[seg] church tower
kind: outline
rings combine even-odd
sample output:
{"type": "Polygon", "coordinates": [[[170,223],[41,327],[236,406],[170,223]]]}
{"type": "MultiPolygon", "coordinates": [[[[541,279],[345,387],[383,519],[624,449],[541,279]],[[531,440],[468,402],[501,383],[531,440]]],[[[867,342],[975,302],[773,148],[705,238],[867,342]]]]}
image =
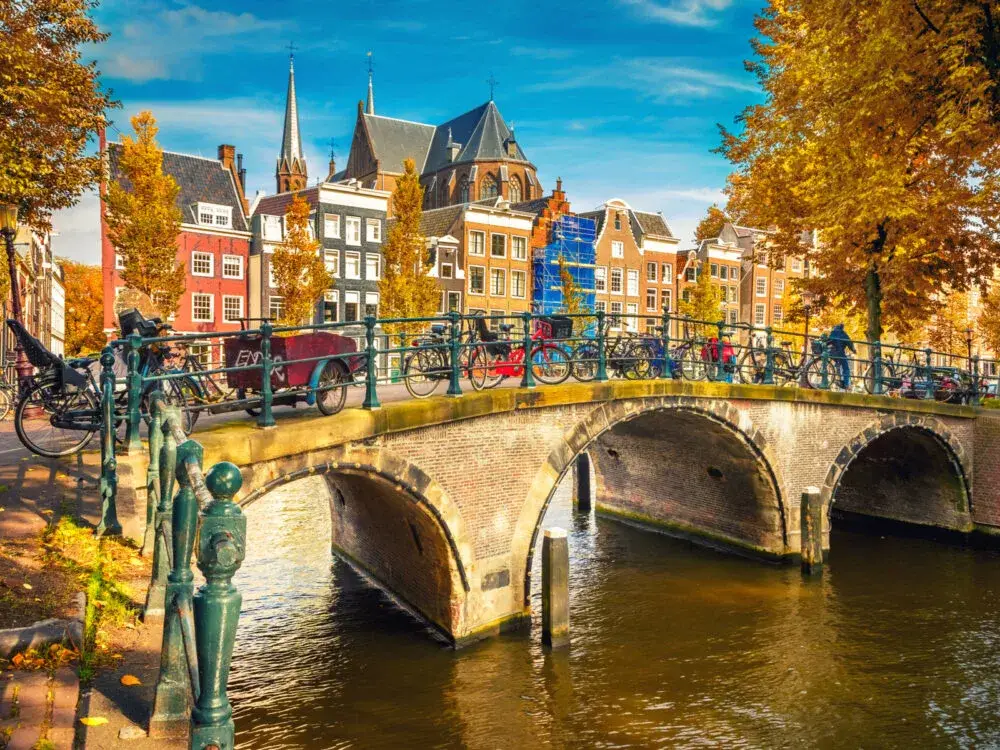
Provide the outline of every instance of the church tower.
{"type": "Polygon", "coordinates": [[[367,98],[365,108],[365,113],[369,115],[375,115],[374,97],[373,88],[373,65],[372,52],[368,51],[368,85],[367,98]]]}
{"type": "Polygon", "coordinates": [[[294,54],[290,58],[289,74],[284,125],[281,147],[277,162],[276,172],[277,192],[282,193],[304,189],[307,185],[307,169],[301,146],[294,77],[294,54]]]}

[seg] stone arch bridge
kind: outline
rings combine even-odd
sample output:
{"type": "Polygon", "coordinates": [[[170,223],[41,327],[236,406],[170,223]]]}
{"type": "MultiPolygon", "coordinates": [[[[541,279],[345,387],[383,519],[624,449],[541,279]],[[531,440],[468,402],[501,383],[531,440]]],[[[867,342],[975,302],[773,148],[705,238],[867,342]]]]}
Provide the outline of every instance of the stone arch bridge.
{"type": "MultiPolygon", "coordinates": [[[[778,559],[796,558],[799,550],[799,499],[805,486],[820,486],[827,508],[969,535],[1000,533],[1000,456],[995,446],[1000,433],[1000,415],[969,407],[809,390],[668,381],[615,381],[529,389],[504,389],[384,405],[380,410],[349,409],[334,417],[297,414],[264,431],[249,422],[223,424],[197,433],[208,465],[224,459],[239,465],[245,478],[240,502],[246,506],[276,487],[308,476],[323,475],[329,492],[335,550],[426,619],[456,646],[522,624],[528,619],[531,558],[548,501],[581,452],[588,454],[594,467],[597,512],[748,553],[778,559]]],[[[144,514],[145,455],[124,457],[119,466],[119,513],[137,536],[144,514]]]]}

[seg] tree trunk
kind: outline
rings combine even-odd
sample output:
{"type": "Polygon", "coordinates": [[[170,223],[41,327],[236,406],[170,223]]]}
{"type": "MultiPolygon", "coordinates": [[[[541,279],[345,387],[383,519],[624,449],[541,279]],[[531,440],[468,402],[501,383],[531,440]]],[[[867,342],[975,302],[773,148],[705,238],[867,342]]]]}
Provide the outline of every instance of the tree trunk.
{"type": "Polygon", "coordinates": [[[882,293],[881,282],[877,264],[872,262],[866,275],[864,283],[867,303],[868,322],[867,327],[867,338],[870,343],[880,341],[882,330],[881,318],[882,314],[882,293]]]}

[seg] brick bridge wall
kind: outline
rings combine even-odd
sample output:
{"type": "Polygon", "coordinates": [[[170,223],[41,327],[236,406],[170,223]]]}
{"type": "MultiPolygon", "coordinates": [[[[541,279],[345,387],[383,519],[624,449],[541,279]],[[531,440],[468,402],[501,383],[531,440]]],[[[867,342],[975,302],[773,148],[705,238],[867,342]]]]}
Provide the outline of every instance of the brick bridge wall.
{"type": "Polygon", "coordinates": [[[599,512],[775,557],[794,557],[799,547],[798,499],[805,486],[820,486],[827,502],[850,511],[965,532],[998,524],[1000,513],[992,485],[1000,464],[988,442],[1000,433],[1000,420],[979,410],[839,394],[673,382],[615,383],[523,390],[514,389],[390,405],[375,413],[351,409],[333,418],[302,417],[265,432],[240,424],[197,435],[206,448],[206,463],[228,458],[242,467],[246,504],[280,484],[319,473],[327,475],[334,528],[333,542],[338,551],[411,606],[457,644],[526,622],[531,555],[548,500],[579,452],[586,450],[593,458],[599,512]],[[984,487],[983,498],[972,492],[977,477],[984,487]]]}

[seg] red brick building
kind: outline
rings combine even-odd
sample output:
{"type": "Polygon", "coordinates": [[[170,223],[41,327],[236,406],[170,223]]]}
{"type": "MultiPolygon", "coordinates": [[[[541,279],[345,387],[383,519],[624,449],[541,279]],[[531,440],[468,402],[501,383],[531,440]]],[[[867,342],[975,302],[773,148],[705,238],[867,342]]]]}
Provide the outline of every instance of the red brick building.
{"type": "MultiPolygon", "coordinates": [[[[244,194],[242,155],[237,157],[233,146],[223,145],[218,148],[218,159],[167,152],[163,153],[163,171],[174,178],[180,187],[176,203],[182,214],[181,231],[177,239],[177,264],[183,264],[186,271],[186,287],[176,310],[168,318],[175,330],[184,333],[237,330],[241,318],[247,317],[248,259],[251,235],[246,216],[247,206],[244,194]]],[[[125,286],[121,278],[121,260],[108,237],[104,200],[106,185],[101,186],[101,206],[102,264],[104,280],[104,327],[110,336],[117,335],[118,323],[115,311],[115,300],[125,286]]],[[[103,139],[101,145],[105,151],[111,178],[116,179],[121,146],[117,143],[104,144],[103,139]]]]}

